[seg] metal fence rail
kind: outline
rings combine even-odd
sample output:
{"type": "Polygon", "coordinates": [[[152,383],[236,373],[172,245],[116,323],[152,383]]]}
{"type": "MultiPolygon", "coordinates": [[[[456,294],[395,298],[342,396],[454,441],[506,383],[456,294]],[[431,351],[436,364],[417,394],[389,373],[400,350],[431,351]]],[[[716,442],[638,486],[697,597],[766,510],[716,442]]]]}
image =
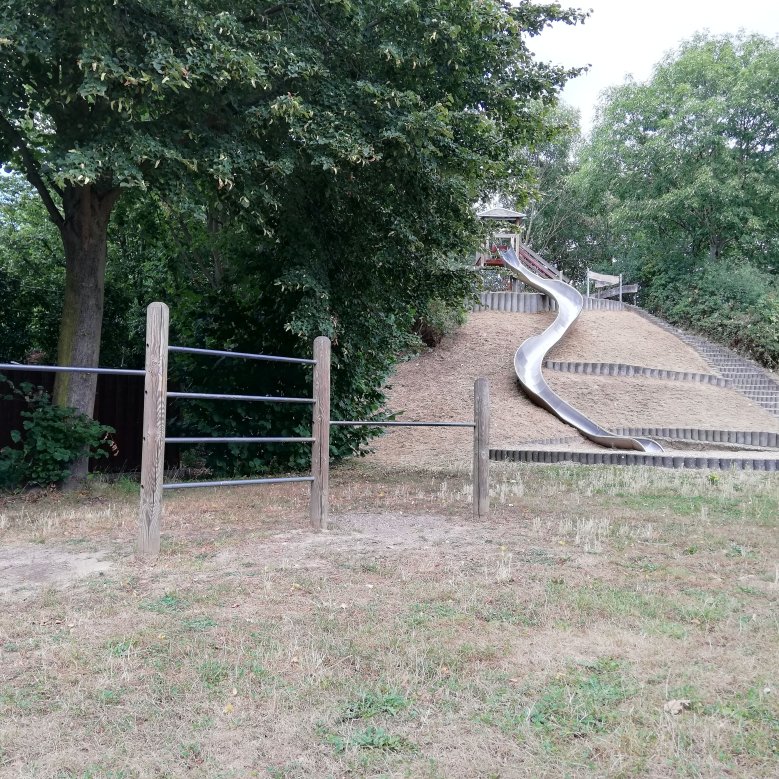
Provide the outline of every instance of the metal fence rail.
{"type": "Polygon", "coordinates": [[[246,486],[251,485],[314,482],[314,476],[302,476],[300,477],[286,477],[270,478],[209,481],[181,482],[163,484],[161,489],[165,490],[199,488],[233,486],[246,486]]]}
{"type": "Polygon", "coordinates": [[[219,443],[226,444],[239,443],[243,444],[254,443],[313,443],[315,439],[311,437],[166,437],[165,442],[169,444],[219,443]]]}
{"type": "Polygon", "coordinates": [[[217,350],[190,347],[172,346],[167,347],[169,352],[228,357],[256,360],[297,364],[315,365],[316,361],[313,359],[286,357],[280,356],[217,350]]]}
{"type": "Polygon", "coordinates": [[[81,373],[87,373],[107,375],[133,375],[144,376],[146,371],[142,369],[128,369],[72,366],[27,365],[12,363],[0,363],[0,370],[18,370],[38,372],[81,373]]]}
{"type": "Polygon", "coordinates": [[[191,392],[175,392],[167,392],[167,398],[203,399],[214,400],[225,400],[255,402],[289,403],[312,404],[315,402],[312,398],[305,398],[278,396],[260,396],[236,394],[203,393],[191,392]]]}
{"type": "Polygon", "coordinates": [[[359,421],[343,420],[330,420],[330,426],[360,426],[383,427],[397,426],[398,427],[444,427],[475,428],[475,422],[448,422],[404,421],[371,421],[363,420],[359,421]]]}

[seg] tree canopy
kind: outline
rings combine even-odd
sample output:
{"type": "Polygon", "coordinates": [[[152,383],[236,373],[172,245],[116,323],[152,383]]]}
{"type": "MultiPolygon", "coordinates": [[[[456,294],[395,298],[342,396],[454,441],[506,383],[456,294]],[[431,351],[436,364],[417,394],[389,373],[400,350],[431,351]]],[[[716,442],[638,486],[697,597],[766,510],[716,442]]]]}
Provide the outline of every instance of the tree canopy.
{"type": "MultiPolygon", "coordinates": [[[[375,409],[382,379],[414,320],[435,300],[462,301],[471,286],[467,258],[479,232],[471,205],[497,191],[525,192],[530,174],[524,151],[554,133],[546,114],[563,83],[577,72],[534,60],[526,44],[551,22],[576,23],[584,15],[559,5],[472,0],[383,0],[263,3],[216,0],[135,0],[116,4],[76,0],[11,0],[0,24],[0,159],[27,176],[63,240],[65,275],[58,358],[62,364],[96,364],[99,360],[106,262],[125,262],[132,244],[154,245],[169,260],[178,296],[173,324],[192,339],[253,349],[273,339],[278,349],[306,353],[314,336],[324,332],[334,340],[335,379],[342,393],[375,409]],[[117,205],[132,193],[125,210],[148,230],[140,233],[133,221],[110,221],[117,205]]],[[[91,386],[74,389],[75,377],[63,380],[59,401],[91,411],[91,386]]]]}
{"type": "Polygon", "coordinates": [[[748,352],[770,365],[779,364],[779,151],[777,144],[779,133],[779,42],[757,35],[696,36],[665,57],[645,83],[631,80],[604,93],[591,138],[582,145],[574,160],[565,158],[555,164],[558,175],[552,197],[542,199],[541,219],[561,206],[564,226],[551,248],[560,252],[563,262],[613,273],[621,271],[642,285],[642,304],[674,322],[689,327],[748,352]]]}
{"type": "Polygon", "coordinates": [[[755,35],[718,37],[696,36],[659,64],[648,83],[629,83],[607,93],[585,159],[583,172],[600,198],[615,198],[615,219],[677,263],[731,257],[736,261],[747,260],[774,271],[779,259],[779,173],[778,158],[779,106],[775,85],[779,82],[779,48],[775,41],[755,35]]]}

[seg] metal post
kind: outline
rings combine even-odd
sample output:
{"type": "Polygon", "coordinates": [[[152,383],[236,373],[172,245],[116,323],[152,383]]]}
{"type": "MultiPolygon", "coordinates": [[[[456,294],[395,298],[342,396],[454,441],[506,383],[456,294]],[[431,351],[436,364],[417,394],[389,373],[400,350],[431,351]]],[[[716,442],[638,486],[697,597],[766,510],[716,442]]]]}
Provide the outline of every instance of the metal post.
{"type": "Polygon", "coordinates": [[[619,279],[620,288],[619,291],[619,302],[621,303],[623,300],[623,275],[621,272],[619,279]]]}
{"type": "Polygon", "coordinates": [[[586,280],[587,284],[587,289],[586,296],[589,297],[590,295],[590,275],[589,270],[588,268],[586,280]]]}
{"type": "Polygon", "coordinates": [[[147,314],[143,430],[139,524],[137,551],[138,556],[155,556],[159,553],[165,444],[169,311],[165,303],[155,302],[148,305],[147,314]]]}
{"type": "Polygon", "coordinates": [[[489,516],[489,430],[490,412],[489,383],[487,379],[482,377],[476,380],[474,387],[474,440],[473,463],[473,511],[474,517],[485,518],[489,516]]]}
{"type": "Polygon", "coordinates": [[[321,336],[314,340],[314,359],[316,363],[313,372],[313,425],[312,436],[314,440],[312,447],[312,478],[310,509],[310,524],[317,529],[327,529],[329,509],[329,445],[330,423],[330,379],[331,345],[329,338],[321,336]]]}

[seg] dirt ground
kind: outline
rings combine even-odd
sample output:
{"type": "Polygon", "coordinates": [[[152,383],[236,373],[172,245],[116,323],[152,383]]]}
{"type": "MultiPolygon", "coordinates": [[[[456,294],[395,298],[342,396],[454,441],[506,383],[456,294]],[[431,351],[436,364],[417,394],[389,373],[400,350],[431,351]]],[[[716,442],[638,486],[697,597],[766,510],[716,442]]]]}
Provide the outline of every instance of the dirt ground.
{"type": "Polygon", "coordinates": [[[112,564],[105,552],[91,553],[49,548],[38,544],[0,546],[0,594],[17,596],[31,593],[45,586],[54,586],[89,576],[95,573],[103,574],[111,568],[112,564]]]}
{"type": "MultiPolygon", "coordinates": [[[[575,430],[529,401],[518,386],[513,369],[513,355],[524,339],[546,328],[555,314],[516,314],[488,311],[473,313],[466,324],[436,348],[398,366],[390,384],[388,407],[402,413],[398,419],[434,421],[469,421],[473,415],[473,383],[480,375],[489,378],[491,393],[491,446],[512,447],[539,440],[574,437],[585,443],[575,430]]],[[[779,420],[733,390],[704,385],[636,377],[599,377],[544,371],[548,382],[559,395],[606,428],[627,426],[779,431],[779,420]]],[[[584,311],[571,332],[549,355],[558,359],[592,362],[619,362],[653,368],[711,373],[711,369],[693,349],[671,335],[631,312],[584,311]]],[[[467,464],[471,455],[468,430],[411,428],[391,431],[373,444],[379,460],[403,465],[418,461],[467,464]]]]}
{"type": "Polygon", "coordinates": [[[0,778],[32,779],[184,777],[234,779],[384,778],[483,779],[771,778],[777,776],[776,576],[779,481],[774,474],[736,473],[717,476],[636,469],[493,466],[492,514],[487,522],[472,519],[467,474],[444,470],[398,470],[363,461],[332,472],[333,530],[314,534],[306,525],[307,495],[301,485],[188,492],[165,500],[162,554],[152,563],[132,558],[137,497],[99,483],[82,495],[23,496],[0,503],[1,547],[75,570],[87,555],[111,566],[66,580],[36,579],[0,593],[0,778]]]}
{"type": "MultiPolygon", "coordinates": [[[[711,374],[713,369],[697,352],[679,339],[630,311],[591,310],[583,312],[563,339],[548,354],[549,359],[564,361],[578,361],[631,364],[644,367],[680,371],[688,371],[711,374]]],[[[483,312],[493,314],[497,312],[483,312]]]]}

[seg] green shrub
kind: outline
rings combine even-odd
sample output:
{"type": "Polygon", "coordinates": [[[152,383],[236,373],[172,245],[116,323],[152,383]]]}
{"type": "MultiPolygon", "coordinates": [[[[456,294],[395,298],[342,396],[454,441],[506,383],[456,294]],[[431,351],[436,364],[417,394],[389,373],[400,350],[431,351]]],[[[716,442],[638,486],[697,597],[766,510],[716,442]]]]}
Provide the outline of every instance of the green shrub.
{"type": "Polygon", "coordinates": [[[23,430],[12,430],[11,437],[16,446],[8,446],[0,450],[0,489],[14,489],[35,485],[46,486],[60,483],[69,476],[71,465],[81,457],[99,458],[107,456],[113,444],[109,437],[114,430],[73,409],[52,405],[49,395],[43,388],[22,382],[18,387],[1,375],[0,380],[11,389],[2,399],[11,401],[15,396],[23,398],[29,408],[21,413],[23,430]]]}
{"type": "Polygon", "coordinates": [[[642,279],[645,306],[674,324],[697,332],[715,341],[750,356],[772,370],[779,365],[779,283],[775,277],[746,262],[722,261],[691,269],[680,264],[667,263],[657,275],[642,279]]]}
{"type": "Polygon", "coordinates": [[[467,312],[465,306],[459,304],[453,305],[438,298],[429,301],[425,309],[414,324],[414,333],[429,347],[436,347],[445,336],[455,331],[467,321],[467,312]]]}

